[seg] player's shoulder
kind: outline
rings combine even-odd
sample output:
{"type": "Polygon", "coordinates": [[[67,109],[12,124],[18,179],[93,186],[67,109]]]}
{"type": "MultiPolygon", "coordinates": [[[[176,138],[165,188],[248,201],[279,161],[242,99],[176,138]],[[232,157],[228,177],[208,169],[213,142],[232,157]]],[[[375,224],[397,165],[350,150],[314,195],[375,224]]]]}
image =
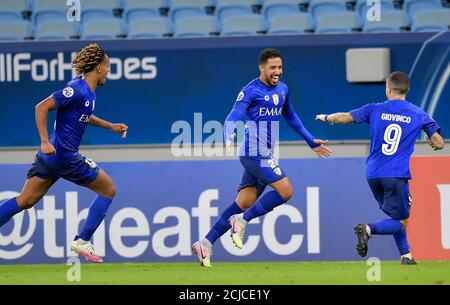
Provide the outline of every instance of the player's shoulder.
{"type": "Polygon", "coordinates": [[[403,101],[405,102],[405,107],[406,107],[415,112],[419,114],[425,113],[425,111],[419,106],[407,100],[403,101]]]}
{"type": "Polygon", "coordinates": [[[279,81],[278,85],[277,85],[279,89],[280,89],[287,92],[288,91],[289,91],[288,85],[285,83],[281,81],[279,81]]]}
{"type": "Polygon", "coordinates": [[[243,87],[241,91],[249,92],[253,90],[259,86],[259,80],[260,79],[256,78],[252,80],[243,87]]]}
{"type": "Polygon", "coordinates": [[[87,85],[84,80],[80,77],[75,77],[66,84],[63,90],[67,92],[69,92],[75,97],[84,97],[87,93],[88,95],[88,91],[86,87],[87,85]]]}

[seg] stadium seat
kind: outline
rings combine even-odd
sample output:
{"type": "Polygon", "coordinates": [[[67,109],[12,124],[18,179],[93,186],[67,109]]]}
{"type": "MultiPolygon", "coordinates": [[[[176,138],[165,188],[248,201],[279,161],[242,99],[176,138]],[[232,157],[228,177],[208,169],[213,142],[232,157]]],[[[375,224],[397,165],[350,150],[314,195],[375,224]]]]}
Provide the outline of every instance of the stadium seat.
{"type": "Polygon", "coordinates": [[[0,1],[0,13],[5,12],[12,12],[21,14],[22,12],[27,11],[30,9],[29,2],[29,0],[18,0],[8,1],[2,0],[4,1],[0,1]]]}
{"type": "Polygon", "coordinates": [[[2,25],[1,27],[0,25],[0,41],[20,41],[24,39],[25,37],[29,36],[30,23],[28,21],[20,20],[18,21],[10,21],[7,26],[2,25]]]}
{"type": "Polygon", "coordinates": [[[23,20],[23,18],[20,12],[9,11],[0,11],[0,23],[6,23],[12,21],[19,21],[23,20]]]}
{"type": "Polygon", "coordinates": [[[136,20],[142,18],[146,18],[158,16],[160,15],[159,10],[160,8],[165,6],[165,0],[125,0],[124,4],[123,2],[124,10],[122,16],[128,23],[131,19],[136,20]]]}
{"type": "Polygon", "coordinates": [[[35,0],[34,9],[32,15],[32,20],[34,24],[38,24],[43,20],[56,19],[60,19],[62,18],[67,19],[66,14],[68,7],[66,1],[56,0],[35,0]]]}
{"type": "Polygon", "coordinates": [[[205,37],[209,36],[209,34],[213,32],[217,32],[215,24],[215,20],[213,16],[201,16],[203,17],[185,18],[177,23],[175,29],[174,33],[174,37],[205,37]]]}
{"type": "Polygon", "coordinates": [[[346,0],[311,0],[309,6],[309,13],[311,17],[311,22],[313,23],[313,27],[315,27],[318,20],[320,18],[327,15],[332,15],[342,13],[346,13],[348,12],[346,4],[346,0]]]}
{"type": "Polygon", "coordinates": [[[150,19],[154,18],[161,17],[161,16],[158,10],[154,8],[147,8],[143,9],[139,9],[128,11],[125,12],[123,16],[125,23],[130,23],[143,19],[150,19]]]}
{"type": "Polygon", "coordinates": [[[55,40],[68,40],[73,36],[77,35],[77,27],[75,22],[69,22],[66,20],[52,20],[46,21],[41,23],[37,25],[34,33],[35,39],[40,41],[55,40]]]}
{"type": "Polygon", "coordinates": [[[165,34],[170,33],[169,26],[169,21],[167,17],[156,17],[154,18],[142,19],[136,20],[130,24],[129,23],[128,30],[128,38],[130,39],[137,38],[135,39],[152,38],[161,38],[165,34]]]}
{"type": "MultiPolygon", "coordinates": [[[[363,12],[364,10],[364,14],[372,5],[367,5],[367,0],[359,0],[356,2],[355,11],[357,12],[361,15],[363,12]]],[[[380,0],[381,8],[382,12],[385,9],[395,9],[395,6],[393,0],[380,0]]]]}
{"type": "Polygon", "coordinates": [[[223,20],[231,16],[238,16],[253,15],[254,13],[250,5],[246,4],[228,4],[230,5],[223,4],[223,5],[219,3],[217,7],[216,6],[215,14],[217,18],[218,21],[223,22],[223,20]]]}
{"type": "Polygon", "coordinates": [[[214,0],[216,1],[210,3],[214,5],[215,6],[221,6],[240,5],[251,6],[253,5],[260,4],[258,0],[214,0]]]}
{"type": "Polygon", "coordinates": [[[96,10],[112,10],[119,7],[120,5],[120,0],[81,0],[81,7],[83,11],[96,10]]]}
{"type": "Polygon", "coordinates": [[[115,19],[115,17],[113,11],[106,9],[94,9],[86,11],[82,10],[81,19],[83,23],[91,21],[102,20],[115,19]]]}
{"type": "Polygon", "coordinates": [[[415,13],[423,10],[432,9],[436,9],[443,8],[441,0],[404,0],[403,7],[403,8],[407,13],[409,15],[412,17],[415,13]]]}
{"type": "Polygon", "coordinates": [[[415,14],[412,21],[412,25],[411,30],[416,32],[429,31],[438,31],[447,30],[450,25],[450,9],[430,9],[424,11],[420,13],[415,14]]]}
{"type": "Polygon", "coordinates": [[[125,11],[128,10],[136,9],[149,8],[156,8],[156,9],[167,6],[166,0],[123,0],[123,1],[122,5],[125,11]]]}
{"type": "Polygon", "coordinates": [[[255,14],[253,15],[235,16],[231,16],[223,20],[221,32],[221,36],[233,36],[252,35],[256,35],[259,30],[260,32],[263,28],[263,24],[261,16],[255,14]]]}
{"type": "Polygon", "coordinates": [[[272,18],[269,22],[269,27],[268,34],[275,35],[295,34],[299,34],[303,33],[306,29],[310,28],[309,15],[305,13],[300,14],[290,15],[281,16],[280,18],[272,18]]]}
{"type": "Polygon", "coordinates": [[[363,32],[375,33],[386,32],[400,32],[401,28],[409,25],[408,19],[405,14],[403,10],[388,10],[384,11],[381,17],[381,21],[370,21],[363,17],[359,18],[363,21],[363,32]]]}
{"type": "Polygon", "coordinates": [[[262,13],[268,21],[269,20],[273,18],[285,15],[289,15],[298,14],[300,13],[298,5],[297,5],[293,3],[272,3],[272,1],[270,1],[262,8],[262,13]]]}
{"type": "Polygon", "coordinates": [[[121,20],[116,18],[115,19],[97,20],[91,20],[84,23],[82,27],[81,39],[89,40],[98,39],[115,39],[119,35],[123,35],[121,20]]]}
{"type": "Polygon", "coordinates": [[[355,12],[337,12],[333,14],[328,14],[320,16],[316,21],[316,33],[350,33],[353,28],[358,28],[358,18],[355,12]]]}
{"type": "Polygon", "coordinates": [[[176,7],[171,7],[169,11],[169,18],[171,22],[173,25],[184,18],[188,18],[198,16],[205,16],[207,15],[205,10],[203,7],[195,6],[174,6],[176,7]]]}
{"type": "Polygon", "coordinates": [[[259,0],[259,2],[258,4],[265,6],[269,4],[296,4],[294,5],[303,4],[309,4],[310,0],[259,0]]]}
{"type": "Polygon", "coordinates": [[[210,5],[210,4],[209,0],[167,0],[166,5],[172,9],[172,8],[185,7],[183,6],[194,7],[199,7],[203,8],[210,5]]]}

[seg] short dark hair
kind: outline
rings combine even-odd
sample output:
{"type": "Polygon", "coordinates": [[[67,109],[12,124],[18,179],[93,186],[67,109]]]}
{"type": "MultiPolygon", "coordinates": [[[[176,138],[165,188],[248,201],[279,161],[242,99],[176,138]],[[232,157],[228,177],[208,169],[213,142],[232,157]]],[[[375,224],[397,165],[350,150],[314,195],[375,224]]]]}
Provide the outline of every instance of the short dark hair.
{"type": "Polygon", "coordinates": [[[267,48],[260,52],[258,61],[260,65],[267,63],[268,59],[273,58],[282,58],[281,52],[276,49],[272,48],[267,48]]]}
{"type": "Polygon", "coordinates": [[[399,71],[395,71],[397,72],[392,72],[389,76],[388,81],[388,85],[391,90],[399,94],[405,94],[408,92],[410,85],[410,81],[409,77],[406,73],[399,71]]]}

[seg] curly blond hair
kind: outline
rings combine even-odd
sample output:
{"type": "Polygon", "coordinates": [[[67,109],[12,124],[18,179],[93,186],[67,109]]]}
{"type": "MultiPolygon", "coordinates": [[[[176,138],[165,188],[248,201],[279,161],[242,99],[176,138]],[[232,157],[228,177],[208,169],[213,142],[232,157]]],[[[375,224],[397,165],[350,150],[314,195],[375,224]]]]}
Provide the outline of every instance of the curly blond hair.
{"type": "Polygon", "coordinates": [[[72,66],[75,70],[76,75],[79,75],[87,73],[95,69],[96,66],[103,62],[105,55],[104,51],[97,43],[93,43],[86,46],[79,52],[76,55],[72,62],[72,66]]]}

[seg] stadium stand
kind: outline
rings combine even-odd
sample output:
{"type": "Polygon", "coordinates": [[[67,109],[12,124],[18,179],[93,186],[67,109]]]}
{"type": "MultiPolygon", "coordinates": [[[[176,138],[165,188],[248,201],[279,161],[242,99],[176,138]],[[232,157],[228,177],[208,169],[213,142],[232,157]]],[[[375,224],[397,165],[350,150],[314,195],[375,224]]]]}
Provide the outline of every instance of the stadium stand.
{"type": "Polygon", "coordinates": [[[450,25],[450,0],[381,0],[381,20],[368,20],[367,13],[375,15],[368,5],[366,0],[99,0],[95,1],[81,0],[81,20],[77,22],[67,21],[67,2],[59,0],[16,0],[14,1],[0,1],[0,23],[2,27],[0,34],[0,41],[41,40],[94,39],[139,38],[184,37],[205,37],[268,34],[272,35],[320,33],[348,33],[361,31],[367,33],[400,32],[447,31],[450,25]]]}

